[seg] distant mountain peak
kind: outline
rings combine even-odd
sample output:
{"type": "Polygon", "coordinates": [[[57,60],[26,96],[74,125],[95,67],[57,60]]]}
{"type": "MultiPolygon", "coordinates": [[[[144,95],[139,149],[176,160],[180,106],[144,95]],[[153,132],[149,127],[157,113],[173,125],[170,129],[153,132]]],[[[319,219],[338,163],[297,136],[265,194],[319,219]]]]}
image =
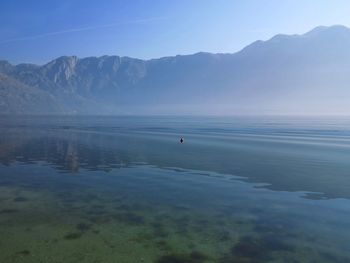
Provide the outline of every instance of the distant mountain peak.
{"type": "Polygon", "coordinates": [[[260,40],[256,41],[249,45],[244,48],[238,53],[244,55],[253,53],[257,56],[260,51],[260,55],[263,55],[267,50],[265,49],[274,49],[275,51],[279,50],[280,51],[284,49],[292,52],[293,48],[296,48],[295,44],[301,48],[309,48],[311,54],[313,51],[313,47],[322,46],[323,49],[329,48],[330,49],[338,49],[340,47],[345,48],[345,43],[350,42],[350,28],[340,25],[336,25],[332,26],[319,26],[303,34],[294,34],[290,35],[284,34],[278,34],[269,39],[264,41],[260,40]],[[337,48],[333,46],[335,40],[337,43],[337,48]]]}
{"type": "Polygon", "coordinates": [[[0,60],[0,72],[4,72],[7,73],[13,69],[13,66],[6,60],[0,60]]]}
{"type": "Polygon", "coordinates": [[[321,34],[329,34],[327,33],[338,34],[343,33],[350,34],[350,28],[347,27],[342,25],[335,25],[331,26],[318,26],[304,34],[303,36],[318,36],[321,34]]]}

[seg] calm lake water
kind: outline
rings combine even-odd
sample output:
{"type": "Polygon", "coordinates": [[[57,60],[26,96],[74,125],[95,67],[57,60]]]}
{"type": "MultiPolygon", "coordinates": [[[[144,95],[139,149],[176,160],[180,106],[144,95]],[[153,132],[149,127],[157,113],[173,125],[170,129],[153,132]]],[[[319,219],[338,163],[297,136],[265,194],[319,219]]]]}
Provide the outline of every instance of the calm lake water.
{"type": "Polygon", "coordinates": [[[203,263],[312,262],[350,262],[350,118],[199,117],[0,117],[0,262],[52,263],[105,262],[203,263]],[[186,143],[178,143],[182,136],[186,143]]]}

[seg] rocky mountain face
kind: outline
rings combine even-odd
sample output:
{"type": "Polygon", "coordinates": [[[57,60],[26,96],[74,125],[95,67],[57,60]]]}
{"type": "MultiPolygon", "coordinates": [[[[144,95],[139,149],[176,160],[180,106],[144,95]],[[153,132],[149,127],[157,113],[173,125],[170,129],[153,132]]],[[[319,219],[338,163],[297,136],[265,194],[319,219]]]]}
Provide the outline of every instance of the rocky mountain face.
{"type": "Polygon", "coordinates": [[[111,56],[80,58],[74,56],[58,58],[42,66],[27,64],[12,65],[5,61],[0,61],[0,109],[2,113],[33,114],[166,114],[350,114],[349,102],[350,96],[350,29],[341,26],[319,27],[303,35],[278,35],[267,41],[256,41],[239,52],[232,54],[221,54],[199,53],[192,55],[168,57],[158,59],[144,60],[125,57],[111,56]]]}
{"type": "Polygon", "coordinates": [[[26,114],[29,109],[32,114],[40,114],[44,108],[47,113],[61,112],[60,106],[53,97],[53,96],[46,92],[39,89],[34,88],[24,84],[6,75],[0,73],[0,113],[9,113],[26,114]]]}

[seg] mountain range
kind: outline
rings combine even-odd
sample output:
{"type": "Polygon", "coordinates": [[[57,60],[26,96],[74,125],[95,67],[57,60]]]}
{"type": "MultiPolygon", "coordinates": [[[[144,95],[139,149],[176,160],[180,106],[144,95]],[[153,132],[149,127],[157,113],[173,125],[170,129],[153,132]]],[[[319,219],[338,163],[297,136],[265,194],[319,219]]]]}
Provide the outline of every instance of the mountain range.
{"type": "Polygon", "coordinates": [[[233,54],[215,54],[202,52],[191,55],[180,55],[156,59],[144,60],[127,57],[110,56],[79,58],[75,56],[62,56],[44,65],[24,64],[13,65],[6,61],[0,59],[0,112],[4,114],[223,114],[227,115],[244,114],[293,114],[297,115],[350,114],[350,29],[343,26],[325,27],[321,26],[301,35],[277,35],[266,41],[257,41],[233,54]]]}

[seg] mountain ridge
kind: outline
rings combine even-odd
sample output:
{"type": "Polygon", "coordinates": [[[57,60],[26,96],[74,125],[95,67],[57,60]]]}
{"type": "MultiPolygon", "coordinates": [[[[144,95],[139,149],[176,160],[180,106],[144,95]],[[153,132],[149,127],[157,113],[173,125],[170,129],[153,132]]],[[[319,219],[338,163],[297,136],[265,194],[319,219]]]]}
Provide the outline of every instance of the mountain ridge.
{"type": "MultiPolygon", "coordinates": [[[[281,113],[292,114],[302,113],[300,109],[304,108],[305,112],[312,114],[320,112],[322,104],[325,104],[324,113],[350,113],[343,99],[350,95],[347,88],[350,72],[350,29],[343,26],[333,26],[331,27],[318,27],[300,35],[277,35],[265,41],[258,40],[235,53],[216,53],[200,52],[190,55],[181,55],[145,60],[128,57],[107,56],[79,58],[75,56],[62,56],[43,65],[25,63],[13,65],[4,60],[0,60],[0,73],[17,81],[15,86],[24,85],[21,89],[11,89],[11,85],[6,86],[5,80],[1,80],[3,90],[7,89],[6,94],[38,90],[41,96],[53,98],[52,105],[60,105],[52,109],[54,113],[63,114],[156,114],[160,112],[166,114],[252,114],[256,113],[269,114],[281,113]],[[296,102],[305,104],[304,107],[293,107],[288,101],[286,94],[296,102]],[[332,93],[334,85],[338,88],[339,98],[332,93]]],[[[37,105],[28,103],[26,112],[33,113],[32,107],[38,111],[37,105]]],[[[0,96],[0,104],[9,106],[8,97],[0,96]]],[[[11,113],[24,112],[11,106],[11,113]]],[[[40,112],[47,112],[44,106],[40,112]]]]}

